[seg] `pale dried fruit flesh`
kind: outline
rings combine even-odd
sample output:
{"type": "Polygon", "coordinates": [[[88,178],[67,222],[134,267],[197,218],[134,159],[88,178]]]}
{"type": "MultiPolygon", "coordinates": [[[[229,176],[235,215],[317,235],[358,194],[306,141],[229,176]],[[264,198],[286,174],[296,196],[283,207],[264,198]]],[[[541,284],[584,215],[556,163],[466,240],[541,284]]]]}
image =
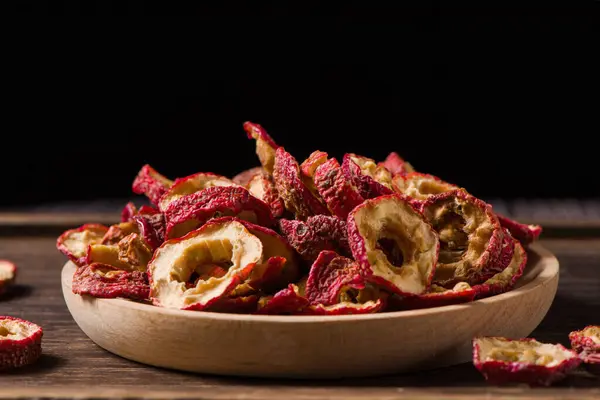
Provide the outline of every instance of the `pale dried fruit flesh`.
{"type": "Polygon", "coordinates": [[[146,273],[139,271],[126,271],[113,266],[99,263],[93,263],[77,269],[73,277],[72,286],[72,292],[79,295],[87,295],[98,298],[126,298],[134,300],[147,300],[149,297],[149,287],[146,273]]]}
{"type": "Polygon", "coordinates": [[[132,191],[137,194],[145,194],[152,203],[156,205],[169,188],[173,185],[173,181],[167,178],[156,171],[150,165],[146,164],[141,168],[132,184],[132,191]]]}
{"type": "Polygon", "coordinates": [[[154,305],[170,308],[194,310],[203,310],[229,294],[234,288],[248,277],[255,265],[263,261],[263,246],[259,238],[254,235],[239,221],[227,221],[217,222],[211,221],[183,237],[166,241],[155,252],[148,266],[148,274],[150,278],[151,294],[154,305]],[[223,276],[198,279],[189,286],[188,282],[194,272],[208,265],[221,265],[227,271],[223,276]]]}
{"type": "Polygon", "coordinates": [[[390,152],[384,161],[379,164],[387,169],[393,175],[402,175],[410,173],[415,172],[413,166],[405,160],[396,152],[390,152]]]}
{"type": "Polygon", "coordinates": [[[101,244],[110,245],[115,245],[121,240],[128,235],[132,233],[139,233],[138,227],[135,222],[131,221],[123,222],[117,224],[111,225],[101,241],[101,244]]]}
{"type": "Polygon", "coordinates": [[[243,171],[234,176],[232,180],[235,184],[246,187],[249,181],[256,175],[262,173],[266,173],[261,165],[260,167],[254,167],[243,171]]]}
{"type": "Polygon", "coordinates": [[[526,246],[537,240],[542,232],[542,227],[538,225],[528,225],[520,223],[505,216],[496,213],[501,225],[505,228],[509,230],[512,236],[526,246]]]}
{"type": "Polygon", "coordinates": [[[300,165],[300,169],[303,176],[310,179],[314,178],[317,168],[328,160],[328,153],[322,151],[316,150],[300,165]]]}
{"type": "Polygon", "coordinates": [[[0,295],[2,295],[7,289],[15,280],[17,273],[17,268],[15,264],[7,260],[0,260],[0,295]]]}
{"type": "Polygon", "coordinates": [[[596,325],[590,325],[580,330],[570,332],[569,337],[572,349],[580,354],[580,356],[586,363],[595,364],[600,364],[600,326],[596,325]]]}
{"type": "Polygon", "coordinates": [[[31,322],[18,318],[7,316],[0,316],[0,371],[4,371],[32,364],[38,360],[42,352],[42,343],[43,331],[41,327],[31,322]]]}
{"type": "Polygon", "coordinates": [[[415,172],[404,175],[398,174],[393,177],[392,183],[395,191],[406,195],[413,199],[415,204],[420,204],[429,197],[450,191],[459,189],[459,187],[444,181],[433,175],[415,172]]]}
{"type": "Polygon", "coordinates": [[[314,184],[319,194],[326,204],[332,214],[340,218],[345,220],[350,212],[357,206],[365,201],[356,188],[343,172],[341,167],[336,159],[332,158],[320,165],[316,170],[314,177],[314,184]]]}
{"type": "Polygon", "coordinates": [[[276,151],[279,147],[271,137],[261,125],[247,121],[242,125],[249,139],[253,139],[256,140],[256,153],[264,169],[268,174],[272,174],[275,158],[276,151]]]}
{"type": "Polygon", "coordinates": [[[430,308],[472,302],[475,298],[476,291],[468,284],[464,282],[460,282],[450,289],[447,289],[433,284],[426,293],[420,295],[395,298],[393,305],[394,310],[404,310],[430,308]]]}
{"type": "Polygon", "coordinates": [[[121,240],[115,245],[93,244],[89,246],[84,264],[89,265],[95,263],[109,265],[121,270],[128,271],[146,271],[146,267],[148,262],[152,256],[152,252],[146,244],[141,239],[138,234],[132,233],[121,240]]]}
{"type": "Polygon", "coordinates": [[[438,236],[433,229],[413,207],[407,198],[399,194],[394,194],[367,200],[352,211],[348,217],[348,238],[354,259],[358,262],[364,276],[369,280],[384,287],[393,293],[409,295],[425,294],[431,283],[436,267],[440,245],[438,236]]]}
{"type": "Polygon", "coordinates": [[[246,188],[250,194],[269,205],[273,217],[278,218],[282,216],[285,210],[285,207],[282,199],[280,198],[272,178],[264,172],[260,172],[253,176],[247,183],[246,188]]]}
{"type": "Polygon", "coordinates": [[[373,159],[349,153],[344,155],[342,166],[342,171],[347,178],[357,190],[360,195],[365,199],[369,199],[393,193],[392,186],[392,175],[385,167],[376,165],[373,159]]]}
{"type": "Polygon", "coordinates": [[[559,344],[542,343],[530,338],[514,340],[501,337],[478,337],[473,340],[473,364],[480,371],[487,381],[493,384],[524,383],[533,386],[548,386],[566,377],[568,373],[580,365],[581,361],[576,352],[570,350],[559,344]]]}
{"type": "Polygon", "coordinates": [[[72,261],[79,266],[84,265],[87,255],[88,247],[93,244],[98,244],[102,242],[105,235],[108,232],[109,228],[100,224],[89,223],[75,229],[68,230],[59,236],[56,243],[57,249],[72,261]]]}
{"type": "Polygon", "coordinates": [[[165,212],[173,202],[183,197],[203,190],[204,189],[212,187],[227,187],[229,186],[240,187],[227,177],[212,173],[205,172],[201,172],[185,177],[176,179],[172,186],[163,195],[158,203],[159,210],[165,212]]]}
{"type": "Polygon", "coordinates": [[[527,263],[528,258],[527,253],[523,246],[516,240],[511,238],[514,244],[514,250],[509,264],[502,271],[497,273],[482,283],[472,286],[476,294],[476,298],[482,298],[503,293],[511,290],[522,276],[527,263]]]}

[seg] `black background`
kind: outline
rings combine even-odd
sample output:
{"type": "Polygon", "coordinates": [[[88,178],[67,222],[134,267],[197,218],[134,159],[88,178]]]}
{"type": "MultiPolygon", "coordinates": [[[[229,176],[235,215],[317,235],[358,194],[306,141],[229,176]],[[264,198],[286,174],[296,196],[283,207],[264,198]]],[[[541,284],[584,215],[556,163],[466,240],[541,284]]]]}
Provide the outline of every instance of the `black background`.
{"type": "Polygon", "coordinates": [[[145,162],[172,178],[204,170],[229,175],[258,164],[253,143],[246,139],[241,124],[248,119],[262,124],[276,140],[301,161],[317,148],[337,157],[352,151],[380,160],[390,151],[397,151],[417,168],[466,187],[481,197],[586,197],[598,195],[598,146],[592,142],[597,134],[598,64],[594,61],[596,28],[590,8],[476,8],[404,2],[402,7],[361,2],[316,4],[277,2],[253,4],[229,2],[201,6],[138,1],[108,2],[22,2],[11,4],[11,24],[4,54],[4,122],[0,166],[4,183],[1,205],[130,196],[130,183],[145,162]]]}

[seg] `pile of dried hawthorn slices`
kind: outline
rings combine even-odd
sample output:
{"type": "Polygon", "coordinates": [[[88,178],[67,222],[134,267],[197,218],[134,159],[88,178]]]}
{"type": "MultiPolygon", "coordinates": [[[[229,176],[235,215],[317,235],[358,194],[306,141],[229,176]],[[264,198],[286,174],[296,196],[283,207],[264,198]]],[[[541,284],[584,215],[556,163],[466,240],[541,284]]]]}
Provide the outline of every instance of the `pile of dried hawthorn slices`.
{"type": "MultiPolygon", "coordinates": [[[[205,171],[171,181],[148,165],[142,167],[132,184],[133,193],[147,197],[151,205],[136,206],[128,202],[121,214],[121,222],[110,227],[92,223],[65,232],[57,239],[57,248],[78,266],[71,282],[74,294],[104,298],[125,298],[162,307],[185,310],[272,315],[332,315],[372,313],[434,307],[468,302],[510,291],[520,278],[527,263],[526,247],[539,238],[541,226],[522,224],[494,212],[491,206],[460,187],[416,170],[396,153],[390,153],[382,163],[357,154],[345,154],[341,162],[322,151],[315,151],[301,163],[275,142],[262,126],[247,121],[243,126],[248,138],[256,141],[256,153],[261,164],[231,178],[205,171]]],[[[489,353],[488,346],[474,343],[478,359],[489,353]]]]}

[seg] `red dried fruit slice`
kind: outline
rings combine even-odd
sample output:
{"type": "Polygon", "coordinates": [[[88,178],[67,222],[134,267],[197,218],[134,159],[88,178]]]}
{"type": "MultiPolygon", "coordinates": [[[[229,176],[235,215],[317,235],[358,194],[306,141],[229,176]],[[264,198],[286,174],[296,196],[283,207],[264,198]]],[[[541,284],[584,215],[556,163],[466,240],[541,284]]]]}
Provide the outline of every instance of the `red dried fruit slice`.
{"type": "Polygon", "coordinates": [[[321,197],[323,198],[332,214],[345,220],[350,212],[357,206],[363,202],[364,200],[352,183],[342,172],[341,167],[336,159],[332,158],[318,167],[314,175],[314,183],[321,197]]]}
{"type": "Polygon", "coordinates": [[[214,304],[206,309],[205,311],[224,313],[241,314],[246,314],[253,313],[258,308],[259,295],[252,295],[236,297],[224,297],[214,304]]]}
{"type": "Polygon", "coordinates": [[[383,286],[393,293],[411,295],[424,293],[429,287],[435,271],[440,245],[438,236],[431,226],[411,204],[407,198],[399,194],[394,194],[367,200],[356,208],[348,215],[348,238],[354,259],[359,263],[363,275],[367,280],[383,286]]]}
{"type": "Polygon", "coordinates": [[[269,205],[273,217],[278,218],[283,215],[285,208],[282,198],[280,198],[272,178],[264,172],[260,172],[250,179],[246,186],[247,190],[255,197],[269,205]]]}
{"type": "Polygon", "coordinates": [[[274,219],[267,204],[253,196],[245,189],[241,187],[211,187],[190,195],[185,196],[173,202],[165,212],[165,217],[167,221],[167,238],[173,238],[180,237],[200,226],[210,219],[225,216],[234,216],[264,226],[270,226],[274,224],[274,219]]]}
{"type": "Polygon", "coordinates": [[[310,217],[305,221],[280,219],[278,222],[280,232],[287,241],[305,261],[312,263],[318,256],[321,251],[326,250],[334,250],[342,255],[350,255],[351,253],[348,242],[346,222],[332,216],[319,215],[310,217]]]}
{"type": "Polygon", "coordinates": [[[358,265],[354,260],[339,255],[335,252],[331,251],[321,251],[317,258],[311,267],[306,286],[306,296],[311,304],[319,304],[328,306],[340,303],[343,290],[354,289],[359,291],[365,288],[366,284],[358,265]]]}
{"type": "Polygon", "coordinates": [[[137,213],[138,211],[136,207],[132,202],[128,202],[124,207],[121,213],[121,222],[130,222],[137,213]]]}
{"type": "Polygon", "coordinates": [[[235,184],[246,187],[249,181],[256,175],[262,173],[266,173],[262,167],[262,166],[258,167],[254,167],[241,172],[233,177],[232,180],[235,184]]]}
{"type": "Polygon", "coordinates": [[[460,189],[429,197],[423,205],[422,211],[425,218],[439,235],[440,249],[438,262],[434,279],[434,283],[444,287],[451,287],[462,281],[472,284],[481,283],[482,276],[490,267],[491,263],[496,263],[502,250],[504,233],[490,205],[469,194],[464,189],[460,189]]]}
{"type": "Polygon", "coordinates": [[[85,264],[85,262],[89,245],[101,243],[105,234],[108,232],[109,228],[100,224],[95,224],[85,224],[78,228],[65,231],[65,232],[58,237],[56,244],[58,250],[65,255],[73,262],[79,266],[85,264]]]}
{"type": "Polygon", "coordinates": [[[214,187],[227,187],[231,186],[236,187],[240,187],[227,177],[211,173],[200,172],[186,177],[177,179],[171,187],[161,198],[158,205],[160,211],[165,212],[169,208],[170,204],[185,196],[201,191],[204,189],[214,187]]]}
{"type": "Polygon", "coordinates": [[[264,169],[268,174],[272,174],[275,158],[276,151],[279,147],[261,125],[247,121],[243,125],[243,127],[246,132],[249,139],[256,139],[256,153],[264,169]]]}
{"type": "Polygon", "coordinates": [[[0,316],[0,371],[4,371],[32,364],[38,360],[42,352],[42,343],[43,331],[41,327],[31,322],[18,318],[7,316],[0,316]]]}
{"type": "Polygon", "coordinates": [[[16,278],[17,272],[17,268],[15,264],[7,260],[0,260],[0,295],[2,295],[6,290],[14,281],[16,278]]]}
{"type": "Polygon", "coordinates": [[[146,164],[141,168],[133,182],[132,189],[134,193],[146,195],[151,202],[156,205],[162,197],[173,184],[173,181],[167,178],[156,171],[150,165],[146,164]]]}
{"type": "Polygon", "coordinates": [[[317,168],[328,160],[328,153],[317,150],[312,153],[300,166],[300,168],[302,175],[310,180],[314,178],[317,168]]]}
{"type": "Polygon", "coordinates": [[[297,315],[302,313],[307,308],[309,303],[307,299],[302,295],[298,286],[294,284],[290,284],[287,288],[281,290],[273,296],[266,296],[261,298],[258,303],[257,314],[280,315],[297,315]]]}
{"type": "Polygon", "coordinates": [[[384,298],[379,298],[379,299],[368,301],[364,303],[360,303],[342,302],[331,306],[315,305],[311,305],[303,311],[303,315],[340,315],[361,314],[376,313],[382,311],[385,307],[386,303],[384,298]]]}
{"type": "Polygon", "coordinates": [[[244,225],[237,221],[210,221],[200,228],[189,233],[183,237],[166,241],[155,251],[154,256],[148,265],[148,274],[150,278],[151,296],[154,304],[161,307],[191,310],[203,310],[229,294],[236,286],[246,280],[256,264],[263,260],[263,246],[259,238],[248,231],[244,225]],[[203,265],[228,263],[227,273],[220,277],[212,277],[207,280],[199,279],[192,288],[188,288],[187,283],[195,270],[203,265]]]}
{"type": "Polygon", "coordinates": [[[309,189],[303,181],[300,172],[300,168],[294,157],[286,151],[283,147],[279,147],[276,152],[275,160],[273,170],[273,179],[279,195],[282,199],[287,210],[294,214],[297,219],[304,220],[310,216],[322,214],[326,215],[330,214],[327,208],[309,189]]]}
{"type": "Polygon", "coordinates": [[[125,237],[130,234],[139,232],[138,228],[135,222],[130,221],[126,222],[122,222],[118,224],[111,225],[101,241],[101,244],[110,245],[115,245],[121,240],[125,237]]]}
{"type": "Polygon", "coordinates": [[[394,308],[398,310],[404,310],[430,308],[464,303],[474,301],[476,292],[468,283],[460,282],[451,289],[447,289],[433,284],[427,293],[419,295],[403,297],[394,303],[394,308]]]}
{"type": "Polygon", "coordinates": [[[538,225],[530,225],[522,224],[509,218],[499,214],[496,214],[500,222],[503,227],[508,229],[513,237],[521,242],[525,246],[526,246],[537,240],[542,232],[542,227],[538,225]]]}
{"type": "Polygon", "coordinates": [[[384,161],[379,164],[387,169],[393,175],[398,175],[396,174],[404,175],[415,171],[411,164],[406,161],[395,152],[391,152],[384,161]]]}
{"type": "Polygon", "coordinates": [[[148,300],[150,288],[147,279],[147,273],[139,271],[125,271],[114,266],[98,263],[93,263],[77,269],[73,277],[72,288],[73,293],[81,295],[87,295],[99,298],[126,298],[134,300],[148,300]]]}
{"type": "Polygon", "coordinates": [[[143,239],[150,248],[153,251],[164,242],[166,235],[166,223],[164,214],[156,209],[144,210],[143,213],[140,209],[140,213],[133,218],[143,239]]]}
{"type": "Polygon", "coordinates": [[[87,253],[85,264],[89,265],[95,263],[109,265],[121,270],[130,271],[139,271],[144,272],[148,263],[152,256],[152,252],[146,244],[137,233],[132,233],[121,240],[115,245],[93,244],[89,246],[87,253]]]}
{"type": "Polygon", "coordinates": [[[392,186],[392,176],[390,172],[382,166],[377,166],[373,159],[348,153],[344,155],[342,166],[342,171],[347,178],[357,190],[360,195],[365,199],[369,199],[393,193],[392,186]]]}
{"type": "Polygon", "coordinates": [[[515,241],[508,230],[504,229],[503,232],[503,240],[500,252],[497,259],[493,262],[488,263],[481,272],[477,283],[484,282],[499,273],[503,272],[510,264],[513,259],[515,248],[515,241]]]}
{"type": "Polygon", "coordinates": [[[435,176],[427,174],[415,172],[413,172],[406,175],[395,175],[393,178],[393,188],[396,192],[404,194],[415,200],[414,204],[420,204],[431,196],[459,189],[458,186],[448,183],[435,176]]]}
{"type": "Polygon", "coordinates": [[[524,383],[533,386],[548,386],[566,377],[568,373],[580,365],[581,361],[575,352],[559,344],[551,344],[543,343],[531,338],[513,340],[501,337],[481,337],[473,339],[473,364],[490,384],[500,385],[508,383],[524,383]]]}
{"type": "Polygon", "coordinates": [[[592,364],[600,364],[600,326],[596,325],[590,325],[580,330],[570,332],[569,337],[572,349],[579,353],[584,362],[592,364]]]}

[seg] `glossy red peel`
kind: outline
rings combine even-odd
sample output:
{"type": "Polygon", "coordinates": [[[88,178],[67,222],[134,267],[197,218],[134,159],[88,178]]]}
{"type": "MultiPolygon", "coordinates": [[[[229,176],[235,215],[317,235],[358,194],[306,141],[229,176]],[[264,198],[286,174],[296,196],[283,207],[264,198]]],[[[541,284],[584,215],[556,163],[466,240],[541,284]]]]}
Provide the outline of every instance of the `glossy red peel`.
{"type": "Polygon", "coordinates": [[[152,251],[153,251],[164,242],[166,235],[166,223],[164,214],[157,210],[151,214],[150,212],[140,213],[133,218],[143,239],[148,245],[152,251]]]}
{"type": "Polygon", "coordinates": [[[168,189],[173,185],[173,181],[167,178],[156,171],[150,165],[146,164],[141,168],[133,182],[132,189],[135,194],[146,195],[151,202],[156,205],[168,189]]]}
{"type": "Polygon", "coordinates": [[[158,204],[159,210],[166,212],[170,205],[185,196],[196,193],[208,188],[217,187],[227,187],[231,186],[236,187],[240,187],[228,178],[224,176],[208,172],[201,172],[185,177],[176,179],[172,186],[169,189],[161,198],[158,204]]]}
{"type": "Polygon", "coordinates": [[[99,298],[126,298],[136,300],[145,300],[149,298],[149,289],[146,273],[139,271],[125,271],[113,266],[99,263],[93,263],[77,269],[73,277],[72,288],[73,293],[81,295],[87,295],[99,298]]]}
{"type": "Polygon", "coordinates": [[[260,300],[256,314],[281,315],[295,315],[300,314],[308,307],[309,303],[307,299],[300,294],[300,290],[296,284],[290,284],[287,288],[281,290],[271,297],[266,297],[260,300]]]}
{"type": "Polygon", "coordinates": [[[353,209],[364,201],[363,198],[355,187],[343,172],[341,167],[336,159],[332,158],[318,167],[314,175],[314,183],[319,194],[324,200],[332,214],[344,220],[353,209]]]}
{"type": "Polygon", "coordinates": [[[121,213],[121,222],[130,222],[137,213],[138,212],[136,207],[132,202],[128,202],[124,207],[121,213]]]}
{"type": "Polygon", "coordinates": [[[0,371],[6,371],[32,364],[38,360],[42,352],[42,343],[43,331],[41,327],[31,322],[18,318],[7,316],[0,316],[0,371]]]}
{"type": "Polygon", "coordinates": [[[379,164],[389,170],[392,175],[398,175],[396,174],[404,175],[409,173],[414,172],[414,168],[406,161],[395,152],[390,152],[384,161],[379,164]]]}

